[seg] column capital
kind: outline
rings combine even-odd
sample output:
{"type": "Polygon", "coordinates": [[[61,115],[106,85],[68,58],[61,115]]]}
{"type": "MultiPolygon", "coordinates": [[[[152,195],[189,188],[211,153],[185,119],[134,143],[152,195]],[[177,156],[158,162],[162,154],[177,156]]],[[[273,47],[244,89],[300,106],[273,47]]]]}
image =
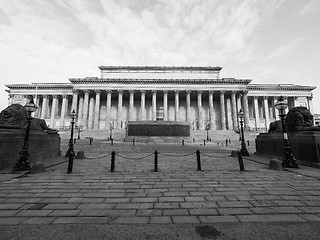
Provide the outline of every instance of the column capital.
{"type": "Polygon", "coordinates": [[[309,96],[308,95],[307,100],[309,100],[309,101],[313,99],[313,96],[309,96]]]}
{"type": "Polygon", "coordinates": [[[111,94],[112,92],[113,91],[109,89],[105,91],[107,92],[105,93],[107,93],[111,94]]]}
{"type": "Polygon", "coordinates": [[[202,90],[198,90],[197,92],[198,94],[202,94],[203,91],[202,90]]]}
{"type": "Polygon", "coordinates": [[[208,93],[211,94],[209,95],[214,94],[214,90],[209,90],[208,93]]]}
{"type": "Polygon", "coordinates": [[[167,90],[163,90],[164,95],[165,94],[168,94],[169,91],[167,90]]]}
{"type": "Polygon", "coordinates": [[[101,90],[95,90],[96,95],[97,94],[100,94],[101,92],[101,90]]]}
{"type": "Polygon", "coordinates": [[[9,94],[9,98],[13,98],[14,94],[9,94]]]}
{"type": "Polygon", "coordinates": [[[58,97],[58,95],[52,95],[53,100],[54,99],[57,99],[58,97]]]}
{"type": "Polygon", "coordinates": [[[90,90],[86,89],[85,89],[82,91],[86,94],[89,94],[90,92],[90,90]]]}
{"type": "Polygon", "coordinates": [[[152,90],[152,93],[155,94],[157,93],[157,90],[152,90]]]}
{"type": "Polygon", "coordinates": [[[118,89],[117,91],[120,95],[120,92],[122,95],[123,91],[122,89],[118,89]]]}
{"type": "Polygon", "coordinates": [[[141,94],[145,94],[146,92],[146,90],[140,90],[141,94]]]}
{"type": "Polygon", "coordinates": [[[248,93],[248,91],[246,90],[244,91],[242,91],[243,96],[244,95],[247,95],[248,93]]]}
{"type": "Polygon", "coordinates": [[[186,92],[187,94],[191,94],[191,90],[186,90],[186,92]]]}
{"type": "Polygon", "coordinates": [[[269,96],[263,96],[264,101],[265,100],[268,100],[269,96]]]}
{"type": "Polygon", "coordinates": [[[175,93],[178,94],[180,93],[180,90],[174,90],[175,93]]]}
{"type": "Polygon", "coordinates": [[[67,98],[69,96],[66,94],[62,94],[62,98],[67,98]]]}
{"type": "Polygon", "coordinates": [[[226,91],[225,90],[221,90],[220,93],[220,95],[222,95],[226,93],[226,91]]]}
{"type": "Polygon", "coordinates": [[[135,90],[130,89],[129,92],[130,94],[134,94],[135,90]]]}
{"type": "Polygon", "coordinates": [[[235,94],[234,95],[238,92],[236,90],[232,90],[231,93],[231,94],[235,94]]]}
{"type": "Polygon", "coordinates": [[[48,99],[49,97],[49,95],[42,95],[42,97],[48,99]]]}
{"type": "Polygon", "coordinates": [[[72,89],[74,90],[71,91],[75,94],[79,94],[79,90],[72,89]]]}
{"type": "Polygon", "coordinates": [[[253,96],[254,101],[255,100],[258,100],[259,97],[257,96],[253,96]]]}

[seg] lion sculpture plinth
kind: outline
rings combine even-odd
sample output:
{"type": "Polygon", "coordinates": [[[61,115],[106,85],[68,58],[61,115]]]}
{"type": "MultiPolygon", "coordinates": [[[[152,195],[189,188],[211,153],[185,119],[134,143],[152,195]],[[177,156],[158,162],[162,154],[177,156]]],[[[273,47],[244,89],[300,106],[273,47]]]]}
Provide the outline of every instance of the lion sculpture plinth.
{"type": "MultiPolygon", "coordinates": [[[[300,107],[295,107],[290,110],[286,116],[285,122],[287,128],[287,132],[310,131],[320,131],[320,127],[314,126],[313,123],[313,116],[310,112],[306,107],[298,106],[300,107]]],[[[271,123],[268,131],[269,133],[278,132],[282,132],[282,125],[280,120],[271,123]]]]}
{"type": "MultiPolygon", "coordinates": [[[[22,129],[26,128],[27,122],[28,113],[26,110],[22,105],[18,104],[13,104],[2,111],[1,110],[0,117],[0,127],[3,128],[11,128],[22,129]]],[[[45,120],[37,118],[33,118],[30,125],[30,129],[35,130],[42,130],[47,132],[48,133],[57,133],[57,130],[52,129],[48,127],[45,121],[45,120]]]]}

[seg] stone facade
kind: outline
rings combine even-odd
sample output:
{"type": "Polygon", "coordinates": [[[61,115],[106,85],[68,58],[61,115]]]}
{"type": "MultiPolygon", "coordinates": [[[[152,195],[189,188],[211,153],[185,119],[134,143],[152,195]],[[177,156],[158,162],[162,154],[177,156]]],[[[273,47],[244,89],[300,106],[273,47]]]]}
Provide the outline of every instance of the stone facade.
{"type": "Polygon", "coordinates": [[[78,116],[76,125],[81,125],[85,129],[125,129],[128,121],[154,121],[159,119],[159,111],[164,121],[173,121],[188,122],[193,130],[204,130],[208,126],[210,130],[229,130],[238,128],[237,112],[241,109],[245,112],[245,128],[249,130],[266,130],[270,122],[275,120],[277,114],[273,104],[281,94],[288,99],[289,109],[298,106],[306,106],[313,114],[312,103],[312,91],[316,87],[285,84],[251,84],[251,79],[220,78],[221,67],[152,67],[100,66],[101,77],[69,78],[70,83],[7,84],[9,96],[9,105],[16,103],[25,104],[32,96],[39,109],[35,113],[35,117],[43,118],[51,128],[62,129],[70,126],[70,112],[74,109],[78,116]]]}

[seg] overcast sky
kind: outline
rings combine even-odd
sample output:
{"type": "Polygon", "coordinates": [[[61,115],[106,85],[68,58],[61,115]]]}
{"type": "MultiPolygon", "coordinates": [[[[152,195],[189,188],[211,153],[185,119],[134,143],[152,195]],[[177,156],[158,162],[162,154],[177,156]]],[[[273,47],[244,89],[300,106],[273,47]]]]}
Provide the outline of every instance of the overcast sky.
{"type": "Polygon", "coordinates": [[[68,82],[68,78],[92,76],[100,77],[99,65],[144,65],[185,66],[222,66],[221,77],[249,78],[254,83],[288,83],[318,87],[314,92],[314,108],[316,113],[320,113],[320,89],[319,85],[320,53],[320,0],[168,0],[0,0],[0,109],[6,108],[8,102],[4,84],[42,82],[68,82]]]}

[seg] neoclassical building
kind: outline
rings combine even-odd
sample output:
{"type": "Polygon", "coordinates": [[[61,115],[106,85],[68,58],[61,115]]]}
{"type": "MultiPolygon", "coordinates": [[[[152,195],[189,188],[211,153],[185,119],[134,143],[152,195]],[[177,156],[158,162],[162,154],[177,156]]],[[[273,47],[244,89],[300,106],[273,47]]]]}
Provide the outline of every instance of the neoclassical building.
{"type": "Polygon", "coordinates": [[[87,129],[94,129],[109,130],[111,126],[114,129],[125,129],[128,121],[154,121],[158,120],[188,122],[193,130],[203,130],[207,127],[212,130],[229,130],[238,128],[237,112],[241,109],[245,112],[245,128],[249,130],[266,130],[270,122],[275,120],[277,116],[274,105],[280,95],[286,97],[290,108],[297,106],[306,106],[313,114],[312,101],[312,91],[316,87],[287,84],[251,84],[252,79],[219,78],[221,67],[178,67],[156,66],[100,66],[101,77],[70,78],[68,83],[6,84],[9,97],[9,105],[16,103],[24,105],[32,97],[38,108],[34,116],[43,118],[51,128],[62,129],[70,126],[70,111],[75,110],[78,116],[75,124],[87,129]]]}

